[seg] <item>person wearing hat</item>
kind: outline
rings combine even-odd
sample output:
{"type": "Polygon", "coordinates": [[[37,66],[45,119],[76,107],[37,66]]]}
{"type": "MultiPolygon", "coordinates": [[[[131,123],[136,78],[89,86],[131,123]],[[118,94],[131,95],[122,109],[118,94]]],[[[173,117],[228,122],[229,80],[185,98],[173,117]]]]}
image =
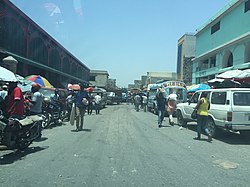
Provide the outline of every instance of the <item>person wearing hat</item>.
{"type": "MultiPolygon", "coordinates": [[[[42,106],[44,98],[43,94],[38,91],[42,88],[41,87],[39,84],[35,83],[33,85],[32,83],[31,91],[32,93],[30,101],[29,99],[30,109],[30,115],[41,115],[42,113],[42,106]]],[[[41,125],[43,124],[40,124],[39,129],[39,135],[40,139],[42,135],[41,130],[42,132],[42,127],[41,125]]]]}
{"type": "Polygon", "coordinates": [[[43,94],[39,92],[39,91],[41,87],[39,84],[35,83],[36,84],[32,84],[31,90],[32,94],[30,102],[30,114],[33,115],[42,114],[42,104],[44,99],[43,94]]]}
{"type": "Polygon", "coordinates": [[[75,102],[76,106],[75,112],[76,122],[76,131],[80,131],[83,130],[84,117],[86,109],[86,108],[88,104],[89,99],[90,99],[88,94],[84,89],[84,85],[82,84],[80,84],[80,89],[76,94],[76,98],[75,102]]]}

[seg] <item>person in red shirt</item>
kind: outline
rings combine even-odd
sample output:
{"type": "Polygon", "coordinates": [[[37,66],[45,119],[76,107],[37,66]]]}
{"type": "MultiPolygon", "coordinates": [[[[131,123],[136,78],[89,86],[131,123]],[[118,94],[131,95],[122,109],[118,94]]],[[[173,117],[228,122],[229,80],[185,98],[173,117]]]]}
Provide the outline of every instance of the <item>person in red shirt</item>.
{"type": "Polygon", "coordinates": [[[17,86],[17,82],[11,82],[9,83],[8,98],[7,108],[8,116],[11,118],[17,118],[19,119],[23,117],[24,111],[24,97],[21,89],[17,86]]]}

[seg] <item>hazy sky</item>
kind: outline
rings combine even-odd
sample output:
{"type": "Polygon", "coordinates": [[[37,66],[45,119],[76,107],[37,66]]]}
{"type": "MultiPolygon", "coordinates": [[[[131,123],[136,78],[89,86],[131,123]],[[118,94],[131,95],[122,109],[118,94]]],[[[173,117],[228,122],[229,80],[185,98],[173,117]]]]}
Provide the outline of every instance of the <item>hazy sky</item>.
{"type": "Polygon", "coordinates": [[[151,71],[168,72],[176,72],[177,50],[177,43],[179,38],[187,32],[193,33],[219,11],[223,7],[231,1],[229,0],[46,0],[10,0],[70,52],[91,69],[100,70],[107,70],[109,73],[109,78],[113,78],[117,80],[117,86],[126,87],[130,83],[151,71]]]}

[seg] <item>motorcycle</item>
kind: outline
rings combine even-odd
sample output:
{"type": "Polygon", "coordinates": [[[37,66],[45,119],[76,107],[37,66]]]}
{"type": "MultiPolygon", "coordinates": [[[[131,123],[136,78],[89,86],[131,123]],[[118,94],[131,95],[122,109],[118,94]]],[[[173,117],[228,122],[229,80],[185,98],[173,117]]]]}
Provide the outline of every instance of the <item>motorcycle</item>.
{"type": "Polygon", "coordinates": [[[23,119],[20,120],[13,118],[8,119],[2,115],[0,115],[0,144],[1,144],[14,149],[23,150],[27,148],[33,141],[40,137],[40,125],[43,119],[43,118],[37,115],[27,116],[23,119]]]}
{"type": "Polygon", "coordinates": [[[45,102],[43,106],[43,115],[42,113],[43,119],[42,124],[42,128],[46,128],[53,123],[56,124],[62,122],[62,118],[63,119],[61,108],[60,110],[59,106],[56,106],[50,102],[45,102]]]}

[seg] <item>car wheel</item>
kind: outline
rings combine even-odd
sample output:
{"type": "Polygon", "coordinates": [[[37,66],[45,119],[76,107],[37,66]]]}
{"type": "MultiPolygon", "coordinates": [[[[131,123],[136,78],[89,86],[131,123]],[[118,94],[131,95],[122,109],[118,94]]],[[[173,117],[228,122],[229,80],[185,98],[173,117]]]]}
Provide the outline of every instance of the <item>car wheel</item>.
{"type": "Polygon", "coordinates": [[[179,126],[187,127],[185,126],[187,126],[187,122],[183,117],[183,116],[180,110],[178,110],[177,113],[177,122],[179,126]]]}
{"type": "Polygon", "coordinates": [[[209,132],[212,137],[215,137],[217,132],[217,128],[215,124],[213,119],[210,117],[209,116],[207,123],[207,127],[209,132]]]}

